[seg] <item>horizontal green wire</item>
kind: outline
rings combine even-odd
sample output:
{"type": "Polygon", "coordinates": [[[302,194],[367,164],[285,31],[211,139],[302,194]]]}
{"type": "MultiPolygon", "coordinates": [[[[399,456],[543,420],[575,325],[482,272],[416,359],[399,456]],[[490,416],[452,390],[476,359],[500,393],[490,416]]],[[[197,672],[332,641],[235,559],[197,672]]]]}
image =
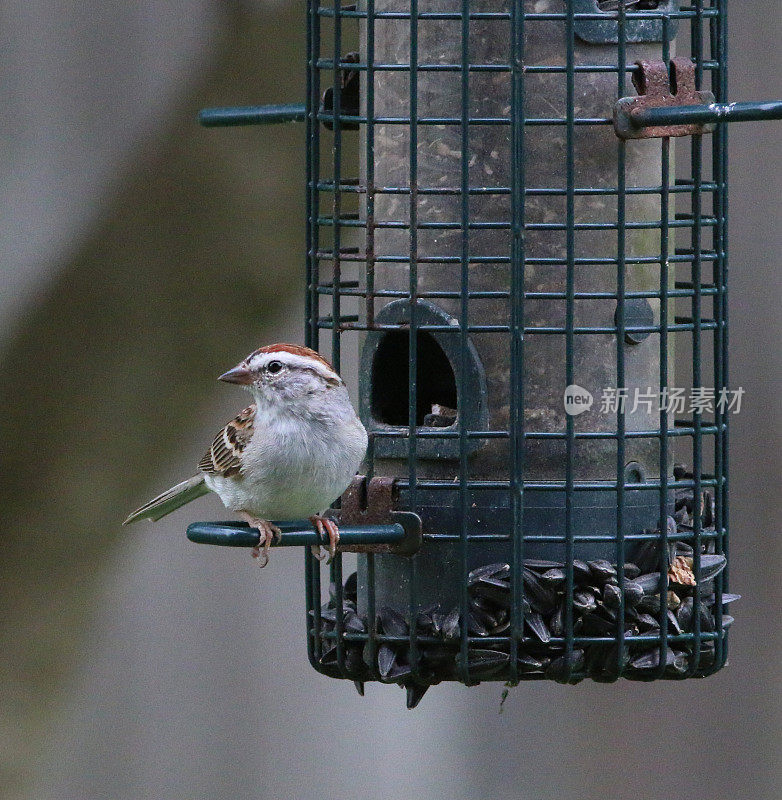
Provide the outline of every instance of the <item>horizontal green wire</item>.
{"type": "Polygon", "coordinates": [[[775,120],[782,119],[782,101],[762,101],[758,102],[715,103],[704,105],[692,105],[649,108],[632,112],[628,116],[631,124],[637,128],[673,125],[717,123],[722,122],[775,120]]]}
{"type": "Polygon", "coordinates": [[[306,115],[305,104],[284,104],[282,105],[272,105],[237,107],[225,107],[209,108],[201,110],[198,115],[199,123],[205,127],[222,127],[261,124],[273,124],[287,122],[305,121],[306,115]]]}

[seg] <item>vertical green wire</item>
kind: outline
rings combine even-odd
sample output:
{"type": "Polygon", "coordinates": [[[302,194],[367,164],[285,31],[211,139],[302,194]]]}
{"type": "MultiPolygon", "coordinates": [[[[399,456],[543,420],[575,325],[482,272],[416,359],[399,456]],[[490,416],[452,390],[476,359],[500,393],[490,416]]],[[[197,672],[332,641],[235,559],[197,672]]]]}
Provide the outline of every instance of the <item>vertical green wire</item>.
{"type": "Polygon", "coordinates": [[[375,169],[374,158],[375,136],[375,72],[374,68],[375,54],[375,0],[366,0],[366,90],[366,131],[365,135],[366,147],[366,237],[365,241],[366,259],[366,286],[365,311],[367,328],[371,329],[374,323],[375,251],[375,169]]]}
{"type": "MultiPolygon", "coordinates": [[[[727,263],[727,178],[727,148],[728,126],[724,123],[718,125],[713,138],[713,173],[717,188],[714,195],[714,214],[717,219],[715,249],[717,256],[715,264],[714,281],[717,288],[715,298],[715,318],[717,325],[714,340],[715,389],[728,388],[727,263]]],[[[728,506],[727,465],[728,451],[727,442],[729,413],[717,413],[718,428],[715,443],[715,495],[716,511],[715,528],[718,550],[728,558],[728,506]]],[[[718,15],[711,28],[714,32],[712,55],[718,62],[718,69],[712,72],[712,86],[717,102],[727,102],[727,11],[726,0],[716,0],[718,15]]],[[[722,593],[728,590],[729,562],[716,581],[715,621],[718,633],[716,644],[714,671],[725,665],[728,650],[727,633],[722,630],[722,593]]]]}
{"type": "Polygon", "coordinates": [[[333,366],[338,373],[341,368],[340,345],[340,334],[341,298],[339,289],[341,282],[341,208],[342,204],[341,187],[342,138],[341,79],[342,20],[341,9],[341,0],[334,0],[333,75],[333,190],[332,205],[333,227],[333,243],[332,262],[333,266],[332,285],[332,308],[331,353],[333,366]]]}
{"type": "MultiPolygon", "coordinates": [[[[723,382],[726,387],[730,387],[729,368],[729,282],[728,278],[729,272],[729,182],[728,161],[729,129],[727,124],[721,124],[720,170],[721,182],[720,192],[722,209],[721,239],[722,335],[721,349],[723,368],[723,382]]],[[[729,509],[729,415],[725,414],[722,453],[722,540],[723,552],[727,559],[726,566],[722,574],[722,586],[726,592],[729,588],[729,530],[730,526],[729,509]]],[[[726,102],[728,97],[728,27],[727,0],[719,0],[721,29],[720,38],[720,102],[726,102]]],[[[722,657],[724,664],[728,656],[728,644],[725,640],[722,657]]]]}
{"type": "MultiPolygon", "coordinates": [[[[617,328],[616,337],[617,347],[616,362],[618,395],[625,387],[625,331],[626,253],[626,143],[619,138],[617,145],[617,295],[616,318],[617,328]]],[[[622,588],[625,545],[624,539],[625,519],[625,410],[621,401],[617,407],[617,446],[616,479],[617,508],[616,521],[616,556],[617,570],[622,588]]],[[[625,97],[626,75],[626,11],[624,2],[620,2],[618,8],[617,83],[618,97],[625,97]]],[[[616,636],[617,652],[616,679],[622,674],[623,668],[625,613],[624,589],[620,593],[620,603],[617,612],[617,631],[616,636]]]]}
{"type": "MultiPolygon", "coordinates": [[[[659,396],[667,398],[668,370],[668,318],[669,270],[670,160],[670,138],[661,139],[660,231],[660,332],[659,355],[659,396]]],[[[659,463],[660,481],[659,508],[660,542],[660,595],[661,601],[659,614],[660,638],[660,660],[656,672],[656,677],[663,677],[667,662],[668,640],[667,594],[668,590],[668,531],[667,527],[668,505],[667,501],[668,487],[668,416],[666,408],[661,404],[659,417],[660,435],[659,463]]],[[[670,17],[666,14],[663,18],[663,32],[662,55],[664,63],[670,64],[670,17]]]]}
{"type": "MultiPolygon", "coordinates": [[[[575,278],[575,166],[574,150],[575,116],[575,69],[574,5],[570,1],[567,5],[566,24],[566,46],[567,50],[566,69],[566,260],[567,264],[566,285],[566,386],[574,383],[574,300],[575,278]]],[[[574,644],[573,609],[574,576],[573,571],[574,547],[573,521],[574,479],[574,417],[566,413],[566,457],[565,500],[566,572],[565,625],[566,640],[565,645],[566,676],[568,680],[572,677],[573,649],[574,644]]]]}
{"type": "MultiPolygon", "coordinates": [[[[702,387],[701,361],[702,299],[701,291],[702,267],[702,136],[694,135],[691,142],[691,153],[693,177],[692,204],[692,279],[693,288],[692,305],[693,336],[692,351],[692,376],[693,388],[702,387]]],[[[702,467],[702,421],[700,413],[693,413],[693,457],[694,493],[693,544],[694,551],[693,566],[696,580],[700,580],[702,518],[700,510],[702,467]]],[[[701,89],[703,70],[702,35],[703,11],[702,0],[694,0],[695,14],[691,26],[691,49],[695,64],[696,89],[701,89]]],[[[694,650],[690,673],[697,673],[700,661],[701,637],[701,622],[700,617],[701,601],[700,592],[695,591],[694,596],[693,618],[694,650]]]]}
{"type": "Polygon", "coordinates": [[[311,238],[307,241],[308,255],[308,272],[309,324],[305,341],[312,349],[319,350],[319,296],[317,290],[319,279],[319,193],[318,188],[320,169],[320,129],[317,117],[320,93],[320,72],[317,65],[320,55],[320,31],[319,0],[309,0],[309,26],[308,30],[310,50],[308,59],[307,126],[310,184],[307,191],[308,202],[307,222],[311,238]]]}
{"type": "Polygon", "coordinates": [[[469,135],[470,97],[469,68],[470,0],[461,0],[461,155],[460,161],[461,175],[461,192],[460,196],[461,212],[460,296],[460,371],[458,383],[457,407],[460,411],[459,428],[459,474],[460,526],[460,588],[459,599],[461,620],[460,653],[459,673],[463,681],[469,684],[468,655],[468,615],[469,611],[467,589],[469,500],[467,488],[468,475],[467,428],[464,412],[467,406],[465,384],[468,367],[469,261],[469,135]]]}
{"type": "Polygon", "coordinates": [[[512,219],[510,307],[510,415],[509,419],[510,445],[510,474],[512,520],[511,607],[510,676],[513,681],[518,680],[518,646],[523,636],[524,625],[522,568],[524,556],[523,521],[524,505],[524,338],[525,250],[525,172],[524,149],[525,119],[524,96],[524,47],[525,27],[524,0],[513,0],[511,24],[511,211],[512,219]]]}
{"type": "MultiPolygon", "coordinates": [[[[341,330],[341,293],[341,168],[342,144],[341,73],[342,25],[341,0],[334,0],[333,85],[333,179],[334,183],[333,206],[333,231],[332,318],[331,353],[333,366],[338,373],[341,368],[340,338],[341,330]]],[[[330,569],[330,576],[335,588],[337,665],[341,674],[346,677],[345,667],[343,582],[341,554],[336,554],[332,561],[330,569]]]]}
{"type": "MultiPolygon", "coordinates": [[[[366,300],[365,312],[367,329],[374,327],[375,231],[375,165],[374,161],[375,131],[375,0],[367,0],[366,7],[366,145],[366,300]]],[[[369,637],[367,659],[373,670],[377,670],[377,625],[375,571],[375,554],[369,553],[365,555],[367,572],[367,608],[369,637]]],[[[368,481],[374,476],[375,437],[370,431],[366,456],[368,481]]]]}
{"type": "MultiPolygon", "coordinates": [[[[721,286],[721,240],[721,185],[720,162],[721,135],[722,126],[717,125],[712,137],[712,176],[716,187],[712,195],[712,214],[717,222],[714,228],[714,248],[716,256],[712,266],[712,282],[715,288],[715,293],[712,299],[712,312],[716,327],[713,338],[713,384],[717,398],[723,384],[721,342],[722,329],[721,286]]],[[[722,428],[725,416],[717,403],[715,409],[714,464],[716,517],[714,522],[717,552],[722,552],[722,542],[719,533],[721,529],[722,481],[722,428]]],[[[711,72],[711,87],[716,99],[720,100],[719,71],[721,63],[719,32],[719,18],[710,17],[709,25],[710,58],[718,62],[718,69],[711,72]]],[[[722,627],[722,594],[723,576],[719,575],[715,580],[715,601],[713,609],[717,634],[715,641],[715,665],[722,663],[723,654],[724,634],[722,627]]]]}
{"type": "MultiPolygon", "coordinates": [[[[319,156],[319,125],[316,117],[320,92],[320,77],[317,65],[320,48],[320,19],[318,13],[318,0],[309,0],[307,19],[307,81],[306,104],[307,172],[306,209],[307,255],[306,259],[307,271],[307,324],[305,340],[308,346],[317,349],[319,336],[318,320],[319,316],[319,298],[317,292],[319,277],[318,248],[319,244],[318,215],[318,189],[320,161],[319,156]]],[[[320,566],[309,549],[305,547],[305,588],[307,608],[313,610],[312,633],[310,637],[310,620],[307,614],[308,654],[311,662],[317,670],[322,656],[322,638],[320,566]]]]}
{"type": "MultiPolygon", "coordinates": [[[[408,409],[408,471],[410,508],[415,509],[417,505],[417,355],[418,230],[418,75],[418,0],[410,0],[410,63],[409,86],[410,95],[409,118],[409,178],[410,188],[409,227],[410,242],[409,255],[409,298],[410,308],[408,380],[409,384],[408,409]]],[[[415,675],[418,665],[418,652],[416,632],[417,609],[417,555],[409,558],[408,569],[410,591],[409,600],[410,634],[410,663],[415,675]]]]}

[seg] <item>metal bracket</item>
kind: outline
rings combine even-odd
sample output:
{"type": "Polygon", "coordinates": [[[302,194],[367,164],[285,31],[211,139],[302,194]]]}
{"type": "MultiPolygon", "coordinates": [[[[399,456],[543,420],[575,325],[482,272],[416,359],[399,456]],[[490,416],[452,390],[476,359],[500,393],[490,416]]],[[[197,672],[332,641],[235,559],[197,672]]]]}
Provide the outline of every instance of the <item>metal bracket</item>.
{"type": "MultiPolygon", "coordinates": [[[[360,116],[360,70],[349,67],[343,67],[340,71],[340,116],[360,116]]],[[[333,130],[334,124],[333,116],[334,112],[333,87],[328,87],[323,93],[321,105],[319,111],[320,115],[331,114],[333,119],[324,119],[323,124],[326,129],[333,130]]],[[[360,63],[360,54],[356,52],[349,52],[341,58],[341,63],[360,63]]],[[[341,122],[341,130],[358,130],[360,125],[356,122],[341,122]]]]}
{"type": "Polygon", "coordinates": [[[674,137],[701,135],[714,129],[714,124],[684,124],[646,125],[641,115],[651,109],[707,105],[715,101],[712,92],[695,89],[695,66],[689,58],[678,57],[671,60],[670,68],[662,61],[638,61],[638,68],[633,74],[632,81],[638,92],[638,96],[619,99],[614,110],[614,126],[617,136],[622,139],[636,139],[674,137]]]}
{"type": "Polygon", "coordinates": [[[328,515],[340,525],[357,525],[362,527],[395,523],[399,524],[405,529],[405,537],[395,544],[384,543],[353,545],[340,545],[339,552],[374,553],[405,555],[412,555],[420,549],[422,541],[422,526],[420,517],[413,512],[393,510],[398,493],[394,478],[386,477],[374,477],[368,481],[365,476],[357,475],[341,498],[341,508],[329,510],[328,515]]]}

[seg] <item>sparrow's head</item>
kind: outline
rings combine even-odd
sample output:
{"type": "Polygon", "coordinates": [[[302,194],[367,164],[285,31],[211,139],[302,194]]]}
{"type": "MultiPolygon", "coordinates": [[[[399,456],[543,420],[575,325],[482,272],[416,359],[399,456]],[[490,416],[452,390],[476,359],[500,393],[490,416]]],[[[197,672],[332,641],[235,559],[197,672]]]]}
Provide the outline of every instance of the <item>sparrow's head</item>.
{"type": "Polygon", "coordinates": [[[302,346],[285,343],[269,345],[256,350],[232,369],[220,376],[219,380],[243,386],[267,401],[279,400],[289,402],[299,398],[308,398],[321,395],[325,390],[344,387],[343,381],[330,364],[314,350],[302,346]]]}

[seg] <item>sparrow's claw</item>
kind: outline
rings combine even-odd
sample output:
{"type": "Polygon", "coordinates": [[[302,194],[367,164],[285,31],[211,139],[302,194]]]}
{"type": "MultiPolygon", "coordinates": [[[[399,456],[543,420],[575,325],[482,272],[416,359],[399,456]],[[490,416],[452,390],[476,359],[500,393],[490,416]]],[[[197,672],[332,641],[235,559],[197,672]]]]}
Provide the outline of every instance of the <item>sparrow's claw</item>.
{"type": "Polygon", "coordinates": [[[322,561],[327,558],[327,554],[323,553],[320,545],[312,545],[310,549],[313,555],[318,561],[322,561]]]}
{"type": "Polygon", "coordinates": [[[251,551],[252,557],[260,560],[259,566],[262,568],[268,564],[269,558],[269,549],[273,541],[279,542],[281,537],[281,532],[279,528],[268,521],[253,517],[243,511],[241,515],[250,526],[256,528],[259,532],[259,542],[251,551]]]}
{"type": "Polygon", "coordinates": [[[318,515],[314,515],[310,520],[318,532],[322,536],[327,535],[329,540],[329,564],[336,554],[336,548],[339,541],[339,532],[337,524],[329,518],[318,515]]]}

